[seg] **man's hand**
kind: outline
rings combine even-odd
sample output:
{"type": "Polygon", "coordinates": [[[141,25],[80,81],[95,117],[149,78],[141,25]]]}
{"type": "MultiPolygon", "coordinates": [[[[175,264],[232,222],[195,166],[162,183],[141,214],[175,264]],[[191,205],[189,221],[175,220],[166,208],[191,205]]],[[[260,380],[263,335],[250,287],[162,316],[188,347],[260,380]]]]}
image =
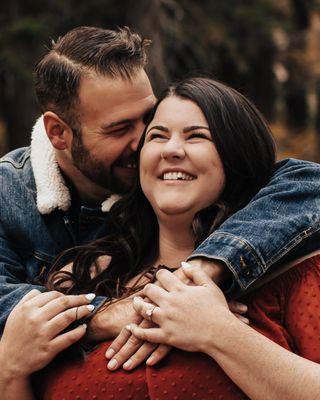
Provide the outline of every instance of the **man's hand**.
{"type": "MultiPolygon", "coordinates": [[[[97,312],[88,325],[86,339],[89,341],[101,341],[115,338],[122,330],[125,326],[133,321],[138,324],[142,321],[141,317],[136,314],[132,306],[133,297],[141,293],[135,291],[134,295],[122,300],[117,301],[109,306],[105,309],[97,312]]],[[[130,288],[137,286],[144,285],[150,282],[150,279],[146,277],[142,272],[129,281],[126,286],[130,288]]],[[[105,263],[106,259],[103,260],[105,263]]],[[[102,256],[106,257],[110,256],[102,256]]]]}
{"type": "Polygon", "coordinates": [[[187,262],[193,266],[200,267],[218,286],[225,282],[231,277],[231,273],[227,266],[221,261],[213,260],[205,258],[195,258],[187,262]]]}
{"type": "Polygon", "coordinates": [[[111,339],[116,337],[121,332],[122,328],[133,321],[139,324],[141,319],[141,317],[137,315],[133,308],[132,303],[132,298],[125,298],[127,299],[120,300],[108,306],[107,308],[97,312],[88,325],[86,339],[89,341],[101,341],[111,339]]]}

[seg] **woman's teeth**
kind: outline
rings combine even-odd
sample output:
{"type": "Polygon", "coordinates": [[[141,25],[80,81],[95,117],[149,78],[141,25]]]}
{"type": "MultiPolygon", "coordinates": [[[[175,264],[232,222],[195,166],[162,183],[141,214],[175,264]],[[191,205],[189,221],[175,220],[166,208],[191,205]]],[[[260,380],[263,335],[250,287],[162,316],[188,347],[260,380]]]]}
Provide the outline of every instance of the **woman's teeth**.
{"type": "Polygon", "coordinates": [[[163,174],[163,180],[192,180],[196,179],[195,177],[185,173],[181,172],[169,172],[163,174]]]}

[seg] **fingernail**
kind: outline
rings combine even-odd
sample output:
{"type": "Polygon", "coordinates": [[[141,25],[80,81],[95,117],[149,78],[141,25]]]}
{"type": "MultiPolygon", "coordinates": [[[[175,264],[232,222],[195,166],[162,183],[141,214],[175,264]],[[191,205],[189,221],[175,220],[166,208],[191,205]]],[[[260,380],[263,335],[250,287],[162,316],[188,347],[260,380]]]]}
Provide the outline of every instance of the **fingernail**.
{"type": "Polygon", "coordinates": [[[88,293],[90,294],[86,294],[85,296],[87,300],[91,301],[97,296],[93,293],[88,293]]]}
{"type": "Polygon", "coordinates": [[[132,329],[131,330],[131,325],[126,325],[126,328],[130,333],[132,329]]]}
{"type": "Polygon", "coordinates": [[[91,304],[86,306],[88,307],[87,308],[90,312],[94,310],[95,306],[91,304]]]}
{"type": "Polygon", "coordinates": [[[109,348],[106,353],[106,355],[105,353],[106,358],[111,359],[115,353],[115,352],[116,351],[111,348],[109,348]]]}
{"type": "Polygon", "coordinates": [[[133,299],[133,301],[138,301],[142,299],[140,296],[135,296],[133,299]]]}
{"type": "Polygon", "coordinates": [[[151,355],[146,361],[147,366],[148,365],[152,365],[154,358],[155,357],[151,355]]]}
{"type": "Polygon", "coordinates": [[[111,359],[107,366],[109,369],[115,369],[117,367],[118,363],[116,359],[112,359],[112,361],[111,359]]]}
{"type": "Polygon", "coordinates": [[[189,269],[193,267],[192,265],[186,262],[181,262],[181,264],[182,268],[187,269],[189,269]]]}
{"type": "Polygon", "coordinates": [[[123,364],[123,368],[128,369],[130,368],[132,364],[132,360],[130,359],[125,363],[123,364]]]}
{"type": "Polygon", "coordinates": [[[239,310],[242,312],[247,312],[248,308],[246,305],[242,304],[239,305],[239,310]]]}
{"type": "Polygon", "coordinates": [[[83,323],[85,324],[83,324],[81,325],[85,328],[83,329],[87,329],[87,324],[83,323]]]}

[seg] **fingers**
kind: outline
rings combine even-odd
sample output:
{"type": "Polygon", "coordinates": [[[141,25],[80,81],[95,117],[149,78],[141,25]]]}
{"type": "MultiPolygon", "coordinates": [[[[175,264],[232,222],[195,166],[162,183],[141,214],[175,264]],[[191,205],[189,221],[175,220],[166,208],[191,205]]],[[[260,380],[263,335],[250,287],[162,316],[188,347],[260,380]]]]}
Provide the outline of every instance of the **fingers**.
{"type": "Polygon", "coordinates": [[[146,342],[136,351],[138,352],[134,353],[123,365],[124,370],[131,370],[135,368],[147,359],[152,352],[154,351],[157,346],[156,344],[146,342]]]}
{"type": "Polygon", "coordinates": [[[185,262],[182,262],[181,264],[184,272],[188,278],[192,280],[196,285],[203,286],[214,286],[214,285],[210,277],[200,268],[196,266],[194,266],[185,262]]]}
{"type": "Polygon", "coordinates": [[[66,310],[74,307],[78,307],[82,305],[87,304],[93,300],[95,296],[94,294],[89,294],[85,295],[69,295],[65,296],[65,295],[59,297],[52,300],[43,306],[41,310],[48,320],[56,316],[66,310]]]}
{"type": "Polygon", "coordinates": [[[86,333],[87,325],[83,324],[72,330],[62,334],[58,336],[50,342],[50,346],[52,351],[56,354],[57,354],[64,350],[81,339],[85,334],[86,333]]]}
{"type": "MultiPolygon", "coordinates": [[[[124,363],[129,360],[130,357],[137,352],[139,348],[143,345],[142,341],[138,339],[129,332],[129,336],[127,340],[123,346],[117,351],[113,343],[111,347],[113,351],[116,351],[109,362],[107,367],[111,370],[114,370],[120,367],[124,363]]],[[[140,325],[145,328],[148,328],[154,324],[146,320],[143,320],[140,325]]],[[[128,332],[127,326],[122,329],[128,332]]]]}
{"type": "Polygon", "coordinates": [[[25,294],[17,304],[17,305],[20,304],[20,305],[25,303],[35,297],[36,297],[42,293],[40,291],[36,289],[33,289],[26,294],[25,294]]]}
{"type": "Polygon", "coordinates": [[[182,288],[184,285],[178,277],[169,271],[165,269],[161,269],[157,272],[156,277],[158,281],[164,289],[170,292],[172,291],[176,291],[182,288]]]}
{"type": "Polygon", "coordinates": [[[249,319],[237,313],[233,313],[239,320],[248,325],[250,324],[250,323],[249,319]]]}
{"type": "Polygon", "coordinates": [[[146,364],[150,366],[152,366],[159,362],[160,361],[170,352],[171,348],[170,346],[164,344],[160,344],[153,352],[150,356],[146,361],[146,364]]]}
{"type": "Polygon", "coordinates": [[[65,296],[61,293],[56,291],[52,291],[48,292],[41,293],[37,296],[35,296],[31,299],[28,301],[28,305],[29,305],[32,307],[41,307],[45,305],[54,299],[65,296]]]}
{"type": "Polygon", "coordinates": [[[244,304],[233,300],[229,301],[228,300],[228,305],[231,312],[235,313],[242,314],[246,313],[248,311],[248,307],[244,304]]]}
{"type": "MultiPolygon", "coordinates": [[[[106,352],[105,355],[107,359],[111,359],[115,354],[119,352],[121,348],[125,345],[131,335],[131,333],[125,328],[123,328],[120,332],[120,333],[112,343],[106,352]]],[[[135,322],[135,323],[139,324],[141,323],[143,319],[138,315],[136,315],[135,322]]]]}
{"type": "Polygon", "coordinates": [[[246,324],[250,324],[249,319],[242,315],[243,314],[244,314],[248,311],[248,307],[244,304],[236,301],[229,301],[228,304],[228,306],[231,312],[240,320],[246,324]]]}
{"type": "Polygon", "coordinates": [[[148,328],[146,329],[141,327],[134,324],[130,324],[127,328],[131,331],[135,338],[136,338],[142,341],[145,341],[153,343],[162,343],[165,339],[163,334],[160,328],[148,328]]]}
{"type": "MultiPolygon", "coordinates": [[[[150,301],[160,306],[164,304],[163,303],[166,299],[168,295],[167,291],[161,287],[155,284],[148,284],[144,287],[143,291],[143,295],[147,297],[150,301]]],[[[166,272],[170,273],[169,271],[166,272]]]]}
{"type": "Polygon", "coordinates": [[[48,326],[49,334],[50,338],[52,338],[59,334],[62,331],[67,328],[70,324],[88,316],[94,310],[94,306],[90,304],[91,305],[84,305],[72,308],[69,309],[57,315],[49,321],[48,326]]]}
{"type": "Polygon", "coordinates": [[[142,298],[137,296],[133,300],[133,306],[134,310],[144,318],[159,325],[161,321],[161,312],[160,308],[151,303],[145,302],[142,298]]]}

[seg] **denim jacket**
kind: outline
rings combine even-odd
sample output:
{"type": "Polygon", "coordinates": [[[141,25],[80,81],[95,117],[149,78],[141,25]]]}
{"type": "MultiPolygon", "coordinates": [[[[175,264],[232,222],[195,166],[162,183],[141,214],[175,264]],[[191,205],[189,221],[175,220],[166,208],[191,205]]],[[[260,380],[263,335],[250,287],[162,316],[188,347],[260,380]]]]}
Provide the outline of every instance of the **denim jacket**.
{"type": "MultiPolygon", "coordinates": [[[[31,147],[18,149],[4,156],[0,161],[0,181],[2,189],[0,195],[0,331],[3,329],[7,316],[20,299],[34,287],[42,291],[45,289],[37,283],[39,276],[45,277],[53,260],[60,252],[77,244],[85,244],[107,232],[107,212],[117,198],[112,196],[98,208],[79,207],[76,212],[69,190],[56,163],[52,147],[45,133],[41,118],[35,126],[32,138],[31,147]]],[[[318,243],[320,199],[319,194],[320,166],[314,163],[292,160],[285,160],[279,163],[276,171],[268,186],[261,190],[245,208],[232,216],[217,230],[193,253],[191,257],[200,256],[224,261],[233,275],[233,285],[241,290],[246,289],[269,269],[270,265],[277,264],[288,256],[305,254],[318,247],[318,243]]]]}
{"type": "MultiPolygon", "coordinates": [[[[44,281],[50,267],[55,257],[63,251],[76,245],[85,244],[105,234],[107,230],[107,212],[118,197],[112,196],[98,208],[90,208],[71,204],[71,194],[61,174],[54,157],[54,151],[45,133],[41,118],[35,126],[33,131],[31,146],[15,150],[3,157],[0,161],[0,183],[1,187],[0,198],[0,333],[3,329],[4,324],[9,313],[19,300],[28,292],[34,288],[44,292],[44,287],[38,285],[39,280],[44,281]]],[[[98,298],[92,303],[99,304],[102,298],[98,298]]]]}
{"type": "Polygon", "coordinates": [[[271,267],[276,269],[278,265],[304,256],[320,248],[320,165],[310,162],[292,159],[286,159],[276,163],[276,169],[268,185],[261,189],[246,207],[239,211],[228,219],[199,246],[189,258],[202,257],[209,259],[222,261],[227,265],[233,276],[233,281],[230,290],[234,289],[234,296],[246,290],[267,272],[271,274],[271,267]]]}

